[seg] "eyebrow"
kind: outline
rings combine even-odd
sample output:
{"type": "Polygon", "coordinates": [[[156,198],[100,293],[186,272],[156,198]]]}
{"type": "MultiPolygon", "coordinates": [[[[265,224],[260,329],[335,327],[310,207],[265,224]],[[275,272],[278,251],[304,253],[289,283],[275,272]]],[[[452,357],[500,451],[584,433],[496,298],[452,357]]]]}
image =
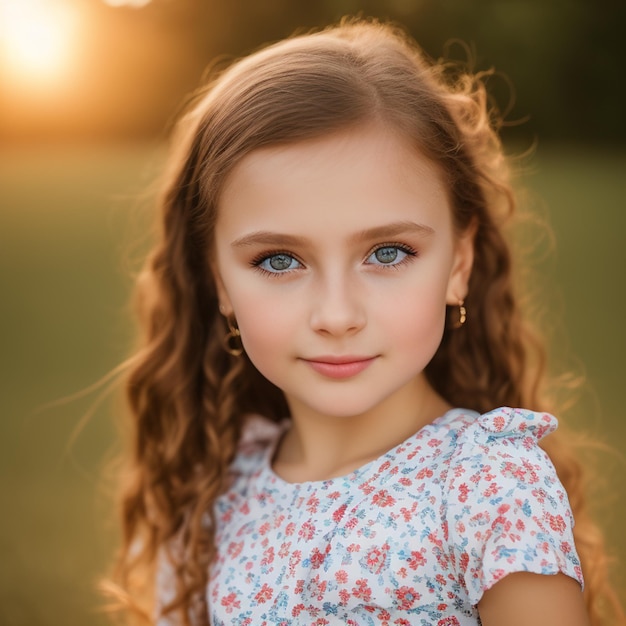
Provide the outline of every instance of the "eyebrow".
{"type": "MultiPolygon", "coordinates": [[[[426,236],[434,234],[434,229],[429,226],[409,221],[399,221],[358,232],[349,239],[356,243],[379,239],[391,238],[406,234],[415,234],[426,236]]],[[[236,248],[249,246],[257,244],[290,246],[305,245],[310,241],[305,237],[269,231],[256,231],[234,240],[230,245],[236,248]]]]}

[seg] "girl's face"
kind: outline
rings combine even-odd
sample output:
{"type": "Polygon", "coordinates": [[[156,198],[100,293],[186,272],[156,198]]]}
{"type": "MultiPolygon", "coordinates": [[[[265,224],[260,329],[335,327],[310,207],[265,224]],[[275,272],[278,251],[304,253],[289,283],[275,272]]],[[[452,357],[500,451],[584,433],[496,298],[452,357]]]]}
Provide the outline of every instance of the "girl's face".
{"type": "Polygon", "coordinates": [[[472,235],[457,237],[454,232],[448,195],[436,166],[392,133],[379,125],[294,144],[260,149],[246,156],[228,177],[220,202],[216,226],[214,271],[223,313],[235,315],[247,355],[262,374],[284,392],[294,417],[299,413],[341,417],[390,410],[405,402],[418,402],[427,387],[423,371],[440,344],[444,327],[446,303],[456,305],[466,294],[473,253],[472,235]]]}

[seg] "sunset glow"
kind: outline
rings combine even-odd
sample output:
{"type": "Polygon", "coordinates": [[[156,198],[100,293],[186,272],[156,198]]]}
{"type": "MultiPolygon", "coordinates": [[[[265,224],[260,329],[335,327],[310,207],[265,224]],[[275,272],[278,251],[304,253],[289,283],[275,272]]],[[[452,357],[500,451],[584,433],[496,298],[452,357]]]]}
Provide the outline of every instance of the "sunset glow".
{"type": "Polygon", "coordinates": [[[9,77],[12,83],[22,83],[39,86],[57,82],[64,74],[71,63],[72,55],[76,53],[75,42],[77,15],[66,2],[51,0],[0,0],[0,47],[3,70],[9,77]]]}
{"type": "Polygon", "coordinates": [[[152,0],[104,0],[105,4],[115,7],[122,7],[126,6],[130,7],[139,8],[143,7],[149,4],[152,0]]]}

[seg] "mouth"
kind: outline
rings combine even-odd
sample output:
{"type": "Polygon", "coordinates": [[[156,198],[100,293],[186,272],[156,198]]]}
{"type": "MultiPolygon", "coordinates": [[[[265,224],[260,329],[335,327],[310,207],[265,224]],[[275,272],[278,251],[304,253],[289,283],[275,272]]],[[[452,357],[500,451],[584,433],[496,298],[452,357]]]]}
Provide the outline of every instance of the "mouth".
{"type": "Polygon", "coordinates": [[[336,379],[349,378],[354,376],[365,370],[375,361],[377,357],[349,356],[322,356],[309,359],[301,359],[306,363],[316,372],[326,377],[336,379]]]}

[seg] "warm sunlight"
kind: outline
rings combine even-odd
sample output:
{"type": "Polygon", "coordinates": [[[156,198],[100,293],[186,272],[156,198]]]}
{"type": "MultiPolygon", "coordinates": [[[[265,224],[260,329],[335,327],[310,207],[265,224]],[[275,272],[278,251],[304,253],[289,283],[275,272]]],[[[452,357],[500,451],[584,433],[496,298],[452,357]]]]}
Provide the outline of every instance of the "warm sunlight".
{"type": "Polygon", "coordinates": [[[106,4],[115,7],[122,7],[126,6],[130,7],[139,8],[143,7],[149,4],[152,0],[104,0],[106,4]]]}
{"type": "Polygon", "coordinates": [[[0,49],[2,53],[3,70],[11,77],[13,83],[17,82],[27,85],[38,85],[56,83],[67,70],[72,57],[77,52],[74,48],[76,29],[76,13],[71,6],[61,0],[0,0],[0,49]]]}

